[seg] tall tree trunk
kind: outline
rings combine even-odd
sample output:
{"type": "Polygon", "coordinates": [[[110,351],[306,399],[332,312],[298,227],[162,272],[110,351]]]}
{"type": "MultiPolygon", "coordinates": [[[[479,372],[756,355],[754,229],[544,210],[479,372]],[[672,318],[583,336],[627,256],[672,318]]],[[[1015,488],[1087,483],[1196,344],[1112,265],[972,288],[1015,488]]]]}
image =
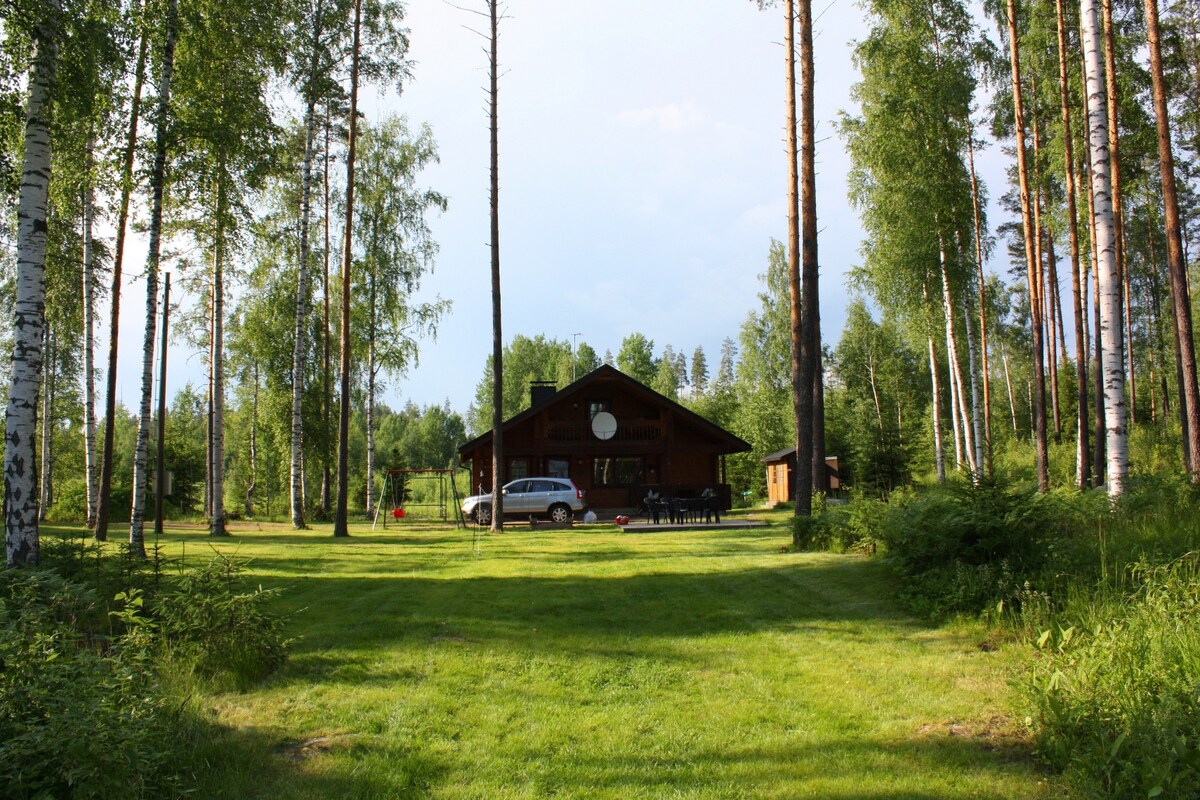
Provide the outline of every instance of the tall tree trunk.
{"type": "MultiPolygon", "coordinates": [[[[212,500],[212,516],[210,522],[210,536],[228,536],[224,500],[224,400],[224,301],[225,219],[227,212],[224,179],[218,181],[216,201],[216,230],[214,240],[212,293],[213,320],[211,345],[212,349],[213,399],[212,464],[213,477],[212,500]]],[[[220,173],[224,173],[223,164],[220,173]]]]}
{"type": "Polygon", "coordinates": [[[304,513],[303,432],[302,404],[305,373],[305,331],[308,315],[308,265],[310,253],[309,232],[312,198],[312,174],[315,152],[317,83],[324,3],[318,1],[315,5],[308,84],[305,88],[305,143],[301,179],[301,205],[299,227],[299,244],[293,349],[290,490],[292,527],[299,530],[307,528],[304,513]]]}
{"type": "Polygon", "coordinates": [[[946,263],[945,244],[939,233],[939,266],[941,274],[942,290],[951,391],[955,424],[956,454],[965,456],[968,467],[974,479],[979,475],[979,467],[976,457],[974,440],[967,410],[966,390],[961,365],[954,322],[954,308],[946,263]],[[957,428],[960,423],[962,427],[961,439],[957,428]],[[962,454],[958,453],[961,446],[962,454]]]}
{"type": "Polygon", "coordinates": [[[211,341],[212,321],[212,310],[210,296],[208,325],[209,341],[206,406],[206,428],[205,451],[206,456],[204,498],[204,515],[207,520],[211,520],[212,514],[213,462],[213,378],[211,341]]]}
{"type": "Polygon", "coordinates": [[[369,277],[368,349],[366,374],[367,384],[366,409],[366,435],[367,449],[365,495],[365,508],[367,517],[372,519],[375,504],[374,489],[375,453],[375,424],[374,413],[376,378],[377,373],[375,356],[376,352],[376,280],[373,263],[369,277]]]}
{"type": "Polygon", "coordinates": [[[1061,339],[1061,331],[1058,321],[1057,294],[1056,289],[1057,282],[1056,253],[1054,247],[1054,238],[1052,229],[1046,228],[1045,232],[1047,245],[1045,267],[1043,308],[1049,324],[1048,338],[1049,352],[1048,361],[1051,385],[1052,413],[1054,424],[1054,442],[1061,445],[1062,435],[1062,416],[1058,372],[1060,353],[1058,346],[1061,339]],[[1047,301],[1050,307],[1044,307],[1047,301]]]}
{"type": "Polygon", "coordinates": [[[964,455],[963,450],[962,431],[960,425],[959,406],[959,389],[956,379],[956,371],[953,366],[951,351],[949,345],[949,338],[947,338],[947,379],[949,394],[950,423],[953,435],[955,460],[955,471],[961,471],[964,455]]]}
{"type": "Polygon", "coordinates": [[[83,195],[82,302],[84,351],[83,356],[84,407],[83,411],[85,470],[85,483],[87,512],[86,525],[91,528],[95,526],[98,489],[98,455],[96,448],[95,369],[94,363],[95,287],[93,224],[94,220],[94,136],[89,138],[85,160],[86,166],[83,195]]]}
{"type": "Polygon", "coordinates": [[[814,95],[814,60],[812,56],[812,0],[797,0],[800,43],[800,217],[802,238],[800,258],[803,262],[800,280],[800,317],[799,344],[800,366],[797,383],[793,390],[798,396],[796,407],[799,449],[796,454],[798,481],[803,481],[804,493],[797,493],[797,512],[812,513],[812,482],[814,478],[814,394],[821,343],[821,323],[818,296],[816,167],[816,125],[812,99],[814,95]]]}
{"type": "Polygon", "coordinates": [[[1124,493],[1128,467],[1126,430],[1121,288],[1115,249],[1115,227],[1111,188],[1111,169],[1108,135],[1108,120],[1105,110],[1107,100],[1102,84],[1101,44],[1095,0],[1081,0],[1081,19],[1088,103],[1088,133],[1096,233],[1097,276],[1100,288],[1101,318],[1100,335],[1104,342],[1102,361],[1104,380],[1108,493],[1114,499],[1124,493]]]}
{"type": "Polygon", "coordinates": [[[56,17],[62,12],[56,0],[46,3],[47,16],[37,24],[34,41],[35,53],[30,69],[22,175],[18,203],[17,262],[13,311],[14,335],[11,378],[6,412],[4,509],[6,533],[6,564],[9,568],[40,564],[40,546],[34,448],[38,394],[43,362],[42,340],[44,324],[45,274],[48,191],[51,172],[51,146],[50,115],[57,61],[56,17]]]}
{"type": "Polygon", "coordinates": [[[981,370],[983,394],[983,433],[986,475],[990,478],[993,474],[992,461],[991,402],[987,315],[987,304],[980,206],[979,189],[975,168],[973,152],[973,125],[968,118],[968,151],[972,199],[975,251],[979,294],[981,370]]]}
{"type": "Polygon", "coordinates": [[[171,86],[177,31],[178,0],[168,0],[166,30],[159,83],[160,88],[156,122],[155,149],[150,180],[151,198],[151,211],[146,269],[146,314],[144,334],[139,415],[134,461],[129,543],[131,557],[144,559],[146,555],[144,543],[144,519],[145,497],[148,479],[147,460],[153,380],[153,357],[157,316],[157,282],[160,262],[171,86]]]}
{"type": "Polygon", "coordinates": [[[299,229],[299,250],[293,339],[292,380],[292,407],[290,453],[290,501],[292,528],[298,530],[305,529],[302,457],[303,443],[303,422],[302,405],[304,385],[305,327],[308,314],[308,292],[309,224],[312,188],[312,169],[315,129],[315,100],[311,96],[307,104],[305,119],[305,147],[302,171],[301,215],[299,229]]]}
{"type": "Polygon", "coordinates": [[[156,536],[163,534],[164,503],[166,490],[165,444],[165,427],[167,411],[167,389],[166,384],[168,357],[168,342],[170,307],[170,273],[166,273],[164,284],[160,361],[157,433],[156,481],[155,496],[155,521],[154,532],[156,536]]]}
{"type": "Polygon", "coordinates": [[[250,480],[246,490],[244,508],[246,518],[250,519],[254,517],[253,501],[257,486],[257,437],[259,390],[259,370],[257,360],[253,366],[252,414],[249,446],[250,480]]]}
{"type": "MultiPolygon", "coordinates": [[[[810,452],[810,484],[824,492],[827,485],[824,457],[824,412],[819,300],[818,238],[815,175],[814,55],[811,0],[798,0],[798,11],[801,78],[800,85],[800,139],[801,185],[800,198],[802,229],[801,321],[802,325],[801,348],[802,364],[800,390],[810,401],[800,410],[807,420],[808,439],[806,445],[810,452]]],[[[811,512],[811,497],[808,504],[811,512]]]]}
{"type": "Polygon", "coordinates": [[[1104,373],[1102,368],[1103,348],[1103,338],[1101,334],[1101,311],[1100,284],[1098,276],[1098,262],[1094,192],[1093,184],[1089,173],[1088,184],[1088,210],[1090,247],[1089,261],[1092,277],[1093,349],[1091,354],[1092,362],[1092,384],[1094,413],[1093,424],[1093,432],[1094,440],[1092,470],[1096,485],[1104,483],[1106,472],[1106,450],[1104,373]]]}
{"type": "Polygon", "coordinates": [[[1168,266],[1172,295],[1174,326],[1177,338],[1177,349],[1184,409],[1186,445],[1186,466],[1193,483],[1200,482],[1200,392],[1198,384],[1192,320],[1187,281],[1186,264],[1183,253],[1181,227],[1162,67],[1157,0],[1144,0],[1158,141],[1159,158],[1168,251],[1168,266]]]}
{"type": "Polygon", "coordinates": [[[95,524],[95,537],[97,541],[106,541],[112,480],[113,446],[116,414],[117,374],[121,285],[124,250],[131,194],[134,187],[133,171],[148,43],[148,37],[143,34],[140,39],[130,111],[130,118],[123,157],[121,188],[110,296],[110,335],[106,381],[105,423],[95,524]]]}
{"type": "MultiPolygon", "coordinates": [[[[1025,139],[1025,122],[1022,91],[1015,0],[1007,0],[1009,40],[1015,119],[1016,144],[1026,264],[1032,305],[1038,290],[1038,267],[1036,255],[1036,243],[1037,231],[1033,223],[1032,202],[1025,139]]],[[[1044,492],[1049,490],[1048,451],[1046,428],[1043,346],[1040,322],[1035,309],[1033,323],[1034,375],[1035,393],[1032,397],[1038,490],[1044,492]]]]}
{"type": "Polygon", "coordinates": [[[978,482],[984,473],[985,469],[984,435],[980,411],[979,384],[977,377],[976,360],[976,348],[973,335],[971,317],[971,309],[969,302],[964,304],[963,312],[968,353],[968,371],[970,387],[971,422],[974,459],[973,481],[978,482]]]}
{"type": "Polygon", "coordinates": [[[351,68],[351,83],[347,164],[346,209],[342,274],[340,365],[340,385],[339,432],[337,478],[337,496],[333,534],[336,538],[349,536],[348,525],[349,469],[350,374],[351,362],[350,316],[351,273],[353,250],[354,173],[357,137],[359,64],[362,0],[354,0],[354,26],[351,68]]]}
{"type": "Polygon", "coordinates": [[[928,349],[931,380],[931,389],[932,399],[931,406],[936,473],[938,482],[943,483],[946,478],[946,471],[942,440],[941,409],[940,391],[936,351],[934,338],[931,334],[928,338],[928,349]]]}
{"type": "Polygon", "coordinates": [[[332,429],[332,410],[330,300],[329,290],[330,260],[330,183],[329,179],[330,159],[330,124],[328,110],[325,117],[324,133],[323,206],[323,228],[324,238],[322,294],[323,298],[323,396],[323,413],[326,433],[323,438],[322,455],[322,478],[320,496],[322,514],[327,517],[330,506],[331,474],[330,451],[329,442],[332,429]]]}
{"type": "Polygon", "coordinates": [[[46,521],[49,506],[53,503],[53,485],[52,481],[53,467],[54,388],[54,381],[56,369],[53,332],[48,321],[44,328],[43,348],[44,357],[41,427],[40,488],[39,521],[46,521]]]}
{"type": "Polygon", "coordinates": [[[500,264],[499,219],[498,126],[498,0],[487,0],[490,23],[489,79],[490,101],[489,117],[490,151],[490,229],[493,336],[492,483],[493,510],[490,530],[498,532],[503,530],[503,494],[501,490],[504,481],[503,404],[503,351],[500,264]]]}
{"type": "Polygon", "coordinates": [[[1064,172],[1071,267],[1077,408],[1076,429],[1076,485],[1083,489],[1091,485],[1087,375],[1087,347],[1085,343],[1086,320],[1078,230],[1078,212],[1076,200],[1076,176],[1070,108],[1065,13],[1063,0],[1055,0],[1056,8],[1060,101],[1062,120],[1062,139],[1064,147],[1064,172]]]}
{"type": "Polygon", "coordinates": [[[1012,421],[1014,435],[1018,433],[1018,424],[1015,403],[1007,357],[1007,353],[1002,353],[1002,361],[1003,365],[1012,421]]]}
{"type": "Polygon", "coordinates": [[[1123,217],[1123,202],[1121,184],[1118,112],[1119,106],[1116,79],[1115,50],[1115,36],[1112,18],[1111,0],[1101,0],[1101,14],[1103,27],[1105,79],[1107,106],[1109,160],[1111,165],[1111,184],[1114,231],[1114,250],[1121,290],[1121,301],[1124,306],[1123,320],[1124,324],[1119,334],[1125,338],[1126,344],[1123,349],[1127,358],[1129,393],[1129,421],[1136,424],[1136,386],[1133,364],[1132,331],[1129,316],[1128,298],[1129,284],[1123,217]]]}

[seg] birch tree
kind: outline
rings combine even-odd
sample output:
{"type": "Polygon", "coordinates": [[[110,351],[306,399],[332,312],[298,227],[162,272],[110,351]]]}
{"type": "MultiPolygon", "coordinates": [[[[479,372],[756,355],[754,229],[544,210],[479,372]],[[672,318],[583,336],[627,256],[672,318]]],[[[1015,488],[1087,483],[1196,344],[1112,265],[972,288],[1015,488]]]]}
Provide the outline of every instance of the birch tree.
{"type": "Polygon", "coordinates": [[[147,464],[153,381],[153,358],[156,335],[158,279],[162,234],[171,89],[174,66],[178,19],[178,0],[168,0],[160,68],[154,156],[150,180],[151,208],[148,255],[146,261],[146,311],[137,438],[134,460],[129,542],[131,557],[145,558],[144,535],[145,496],[149,478],[147,464]]]}
{"type": "Polygon", "coordinates": [[[1080,9],[1088,112],[1088,148],[1094,218],[1096,270],[1099,294],[1100,327],[1098,333],[1103,343],[1101,367],[1103,374],[1108,493],[1114,499],[1124,494],[1128,469],[1124,361],[1123,357],[1122,290],[1115,251],[1115,228],[1112,205],[1106,92],[1104,82],[1099,14],[1095,0],[1082,0],[1080,9]]]}
{"type": "Polygon", "coordinates": [[[855,61],[864,77],[853,89],[861,108],[861,116],[844,115],[840,126],[852,159],[851,199],[861,210],[867,239],[863,249],[864,265],[857,275],[886,311],[926,334],[930,365],[934,454],[939,478],[943,473],[939,351],[945,353],[952,426],[957,452],[975,472],[979,468],[975,431],[978,414],[975,399],[968,404],[969,383],[963,375],[956,328],[970,307],[970,293],[975,271],[968,253],[975,238],[973,190],[964,158],[968,153],[968,122],[975,84],[972,70],[980,45],[977,31],[961,3],[951,1],[925,5],[899,0],[885,0],[871,4],[873,26],[869,37],[855,47],[855,61]],[[940,315],[944,333],[944,351],[935,340],[931,322],[940,315]]]}
{"type": "Polygon", "coordinates": [[[417,187],[417,176],[426,166],[437,161],[437,153],[431,130],[425,125],[416,137],[410,133],[404,118],[391,117],[374,126],[363,125],[359,157],[357,237],[363,252],[355,275],[358,323],[355,328],[365,332],[366,429],[367,439],[366,489],[365,507],[369,515],[374,507],[375,429],[375,400],[382,372],[399,375],[418,360],[418,337],[435,333],[438,320],[449,307],[446,302],[418,303],[411,300],[425,272],[431,268],[436,249],[426,218],[427,213],[446,209],[446,199],[435,191],[417,187]]]}
{"type": "Polygon", "coordinates": [[[29,71],[24,150],[17,214],[17,254],[13,327],[13,350],[7,408],[4,463],[5,493],[6,563],[7,567],[34,566],[40,563],[37,480],[35,469],[35,432],[39,385],[41,380],[43,352],[47,203],[51,173],[51,113],[58,53],[61,7],[58,0],[45,0],[30,31],[34,49],[29,71]]]}
{"type": "Polygon", "coordinates": [[[173,157],[174,186],[193,235],[209,257],[209,364],[212,392],[210,470],[212,475],[210,533],[215,536],[225,535],[224,482],[225,349],[224,342],[226,279],[242,237],[251,199],[276,167],[279,135],[267,99],[268,82],[283,68],[279,7],[269,0],[244,1],[208,0],[202,5],[190,6],[182,17],[175,80],[179,101],[175,116],[175,139],[180,144],[173,157]]]}

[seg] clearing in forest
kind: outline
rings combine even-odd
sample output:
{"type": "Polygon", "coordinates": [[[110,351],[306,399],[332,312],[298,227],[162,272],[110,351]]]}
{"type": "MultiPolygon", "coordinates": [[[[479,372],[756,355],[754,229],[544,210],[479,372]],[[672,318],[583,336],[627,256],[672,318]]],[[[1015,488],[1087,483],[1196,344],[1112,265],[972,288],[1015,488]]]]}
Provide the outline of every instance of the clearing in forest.
{"type": "MultiPolygon", "coordinates": [[[[373,536],[363,527],[347,540],[334,540],[323,530],[296,534],[279,527],[243,525],[215,547],[249,559],[252,583],[286,588],[283,600],[298,642],[284,670],[250,691],[207,697],[206,705],[228,732],[212,745],[219,757],[198,796],[237,798],[800,798],[1029,798],[1066,796],[1035,762],[1011,714],[1009,678],[1018,660],[1014,650],[986,645],[979,631],[923,624],[898,609],[885,565],[862,556],[781,553],[785,528],[632,535],[606,525],[547,531],[517,525],[473,543],[473,532],[413,526],[373,536]]],[[[205,558],[209,538],[177,530],[163,541],[168,557],[205,558]]]]}

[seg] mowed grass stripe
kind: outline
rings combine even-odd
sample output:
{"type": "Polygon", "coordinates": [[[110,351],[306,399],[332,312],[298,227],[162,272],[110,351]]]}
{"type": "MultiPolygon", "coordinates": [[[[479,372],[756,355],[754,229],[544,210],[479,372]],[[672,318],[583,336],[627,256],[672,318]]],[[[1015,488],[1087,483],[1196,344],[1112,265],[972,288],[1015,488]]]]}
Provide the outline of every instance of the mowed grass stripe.
{"type": "MultiPolygon", "coordinates": [[[[1033,760],[1006,714],[1014,652],[981,650],[978,635],[964,628],[926,626],[898,610],[885,565],[859,556],[781,553],[782,529],[623,535],[612,526],[543,532],[516,525],[502,535],[484,536],[477,556],[471,531],[415,530],[372,534],[364,528],[347,541],[266,526],[235,529],[235,539],[213,545],[251,560],[248,581],[285,588],[280,604],[300,640],[286,669],[252,692],[211,697],[210,706],[229,734],[213,744],[215,766],[199,790],[207,797],[334,798],[967,798],[1064,797],[1033,760]]],[[[204,558],[210,542],[198,532],[172,532],[163,540],[167,555],[204,558]]]]}

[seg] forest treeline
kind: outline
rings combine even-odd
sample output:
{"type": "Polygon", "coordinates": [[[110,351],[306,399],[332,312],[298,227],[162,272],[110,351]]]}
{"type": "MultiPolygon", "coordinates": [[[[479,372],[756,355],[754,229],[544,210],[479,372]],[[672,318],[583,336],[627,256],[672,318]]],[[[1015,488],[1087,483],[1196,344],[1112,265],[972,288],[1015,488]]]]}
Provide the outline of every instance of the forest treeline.
{"type": "MultiPolygon", "coordinates": [[[[399,91],[411,77],[401,5],[393,0],[158,0],[117,4],[72,0],[18,0],[7,5],[0,51],[0,234],[6,300],[12,307],[5,472],[9,564],[31,557],[38,517],[86,518],[100,536],[129,509],[134,540],[153,499],[157,441],[174,479],[167,513],[206,515],[219,535],[226,513],[287,515],[296,527],[334,515],[338,485],[352,510],[369,510],[382,467],[447,467],[457,440],[491,427],[490,365],[466,414],[444,407],[386,409],[377,398],[419,355],[421,342],[451,310],[449,299],[417,304],[412,295],[437,255],[427,220],[447,207],[446,197],[421,183],[421,170],[439,157],[432,131],[397,117],[369,119],[353,111],[359,84],[399,91]],[[207,385],[190,387],[172,400],[159,438],[153,372],[163,326],[160,272],[172,271],[170,332],[205,352],[207,385]],[[145,277],[145,310],[112,308],[110,319],[96,320],[95,309],[131,269],[145,277]],[[128,410],[115,405],[114,364],[141,356],[142,392],[128,410]],[[116,353],[116,331],[131,324],[145,330],[142,353],[116,353]],[[146,228],[149,251],[134,253],[126,237],[133,224],[146,228]],[[344,482],[336,475],[340,443],[351,466],[344,482]]],[[[1196,158],[1200,148],[1200,13],[1194,4],[1006,2],[876,0],[866,5],[872,29],[854,50],[860,75],[837,130],[852,158],[851,193],[867,232],[844,331],[819,352],[826,454],[838,456],[851,486],[881,494],[916,478],[1008,471],[1050,485],[1102,485],[1119,495],[1130,468],[1200,473],[1200,429],[1189,282],[1200,225],[1196,158]],[[990,146],[1012,157],[1008,184],[994,188],[1013,221],[990,222],[975,157],[990,146]]],[[[796,443],[789,245],[772,243],[762,277],[761,303],[716,354],[656,344],[635,331],[612,353],[532,334],[508,339],[504,373],[504,414],[520,411],[532,378],[564,385],[605,360],[745,438],[755,450],[730,462],[735,496],[763,495],[762,456],[796,443]]]]}

